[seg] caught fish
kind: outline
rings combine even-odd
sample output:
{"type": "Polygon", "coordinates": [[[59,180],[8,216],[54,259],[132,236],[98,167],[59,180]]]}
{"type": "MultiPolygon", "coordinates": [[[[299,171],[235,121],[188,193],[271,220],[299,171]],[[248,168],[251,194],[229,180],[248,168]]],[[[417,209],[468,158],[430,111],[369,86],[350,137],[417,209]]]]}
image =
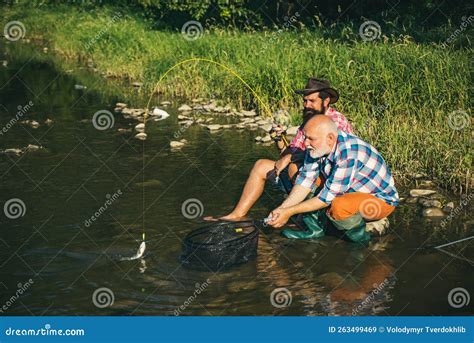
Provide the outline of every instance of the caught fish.
{"type": "Polygon", "coordinates": [[[129,261],[138,259],[142,257],[143,256],[146,249],[146,245],[145,241],[142,241],[135,255],[134,255],[130,257],[123,257],[119,259],[122,261],[129,261]]]}

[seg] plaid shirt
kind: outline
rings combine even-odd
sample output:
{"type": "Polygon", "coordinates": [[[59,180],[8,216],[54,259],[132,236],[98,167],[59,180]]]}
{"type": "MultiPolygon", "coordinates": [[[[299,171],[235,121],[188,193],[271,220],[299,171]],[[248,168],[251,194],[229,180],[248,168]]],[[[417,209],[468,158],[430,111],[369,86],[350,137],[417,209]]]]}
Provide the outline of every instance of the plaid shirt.
{"type": "MultiPolygon", "coordinates": [[[[338,127],[338,129],[347,133],[353,134],[353,129],[351,125],[345,116],[341,113],[330,107],[329,107],[325,114],[331,118],[335,122],[338,127]]],[[[289,147],[292,153],[299,151],[297,150],[303,151],[306,149],[304,143],[305,138],[302,130],[302,126],[300,126],[297,131],[296,135],[290,143],[289,147]]]]}
{"type": "Polygon", "coordinates": [[[398,205],[399,201],[398,193],[395,187],[394,180],[388,167],[378,151],[374,147],[355,136],[339,130],[337,141],[333,150],[329,155],[314,159],[310,156],[309,151],[306,152],[304,165],[300,169],[295,184],[300,185],[313,190],[315,186],[315,182],[320,174],[324,178],[325,182],[320,192],[316,197],[327,204],[330,204],[335,197],[340,196],[346,193],[356,192],[369,193],[384,201],[388,204],[394,206],[398,205]]]}

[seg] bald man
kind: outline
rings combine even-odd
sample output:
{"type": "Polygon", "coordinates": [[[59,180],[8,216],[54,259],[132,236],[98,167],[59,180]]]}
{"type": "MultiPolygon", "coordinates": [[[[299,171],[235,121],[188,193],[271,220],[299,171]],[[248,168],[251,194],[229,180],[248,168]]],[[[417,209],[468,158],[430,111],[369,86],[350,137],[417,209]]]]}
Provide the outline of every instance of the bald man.
{"type": "Polygon", "coordinates": [[[399,201],[398,193],[395,187],[394,180],[389,169],[380,154],[374,147],[355,136],[339,130],[334,122],[325,115],[316,115],[305,124],[303,131],[305,138],[306,153],[304,163],[300,170],[294,186],[286,200],[277,208],[271,212],[269,224],[275,228],[279,228],[285,225],[291,216],[301,214],[307,230],[303,231],[285,229],[282,233],[286,238],[305,239],[313,239],[323,237],[330,226],[340,231],[349,241],[364,243],[370,241],[370,235],[366,231],[366,221],[372,221],[384,218],[393,212],[399,201]]]}

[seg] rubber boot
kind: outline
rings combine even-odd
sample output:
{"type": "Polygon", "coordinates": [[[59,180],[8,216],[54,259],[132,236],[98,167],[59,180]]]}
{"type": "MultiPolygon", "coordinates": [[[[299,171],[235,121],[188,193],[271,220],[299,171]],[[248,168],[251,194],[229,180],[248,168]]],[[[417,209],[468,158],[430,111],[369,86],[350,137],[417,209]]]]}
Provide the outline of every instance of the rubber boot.
{"type": "Polygon", "coordinates": [[[367,245],[371,238],[370,234],[366,232],[366,224],[362,216],[358,213],[343,220],[336,220],[329,215],[327,217],[338,230],[344,231],[346,238],[353,242],[362,244],[367,245]]]}
{"type": "Polygon", "coordinates": [[[326,209],[322,209],[303,216],[303,221],[305,224],[307,230],[297,230],[287,229],[283,230],[281,234],[286,238],[297,239],[317,239],[322,237],[326,234],[324,230],[328,222],[326,214],[326,209]]]}

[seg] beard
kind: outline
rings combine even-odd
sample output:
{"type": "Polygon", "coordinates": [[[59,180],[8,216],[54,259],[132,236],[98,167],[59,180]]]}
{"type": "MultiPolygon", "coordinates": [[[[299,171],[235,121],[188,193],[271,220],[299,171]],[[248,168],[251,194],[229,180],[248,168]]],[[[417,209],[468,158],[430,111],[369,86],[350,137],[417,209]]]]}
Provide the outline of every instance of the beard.
{"type": "Polygon", "coordinates": [[[320,110],[318,110],[310,108],[304,108],[303,111],[303,121],[306,122],[314,116],[317,115],[325,114],[326,110],[326,106],[322,105],[320,110]]]}
{"type": "Polygon", "coordinates": [[[319,149],[316,149],[310,146],[306,147],[306,148],[309,152],[310,156],[314,159],[319,158],[325,155],[327,155],[331,153],[331,148],[328,146],[324,146],[319,149]]]}

